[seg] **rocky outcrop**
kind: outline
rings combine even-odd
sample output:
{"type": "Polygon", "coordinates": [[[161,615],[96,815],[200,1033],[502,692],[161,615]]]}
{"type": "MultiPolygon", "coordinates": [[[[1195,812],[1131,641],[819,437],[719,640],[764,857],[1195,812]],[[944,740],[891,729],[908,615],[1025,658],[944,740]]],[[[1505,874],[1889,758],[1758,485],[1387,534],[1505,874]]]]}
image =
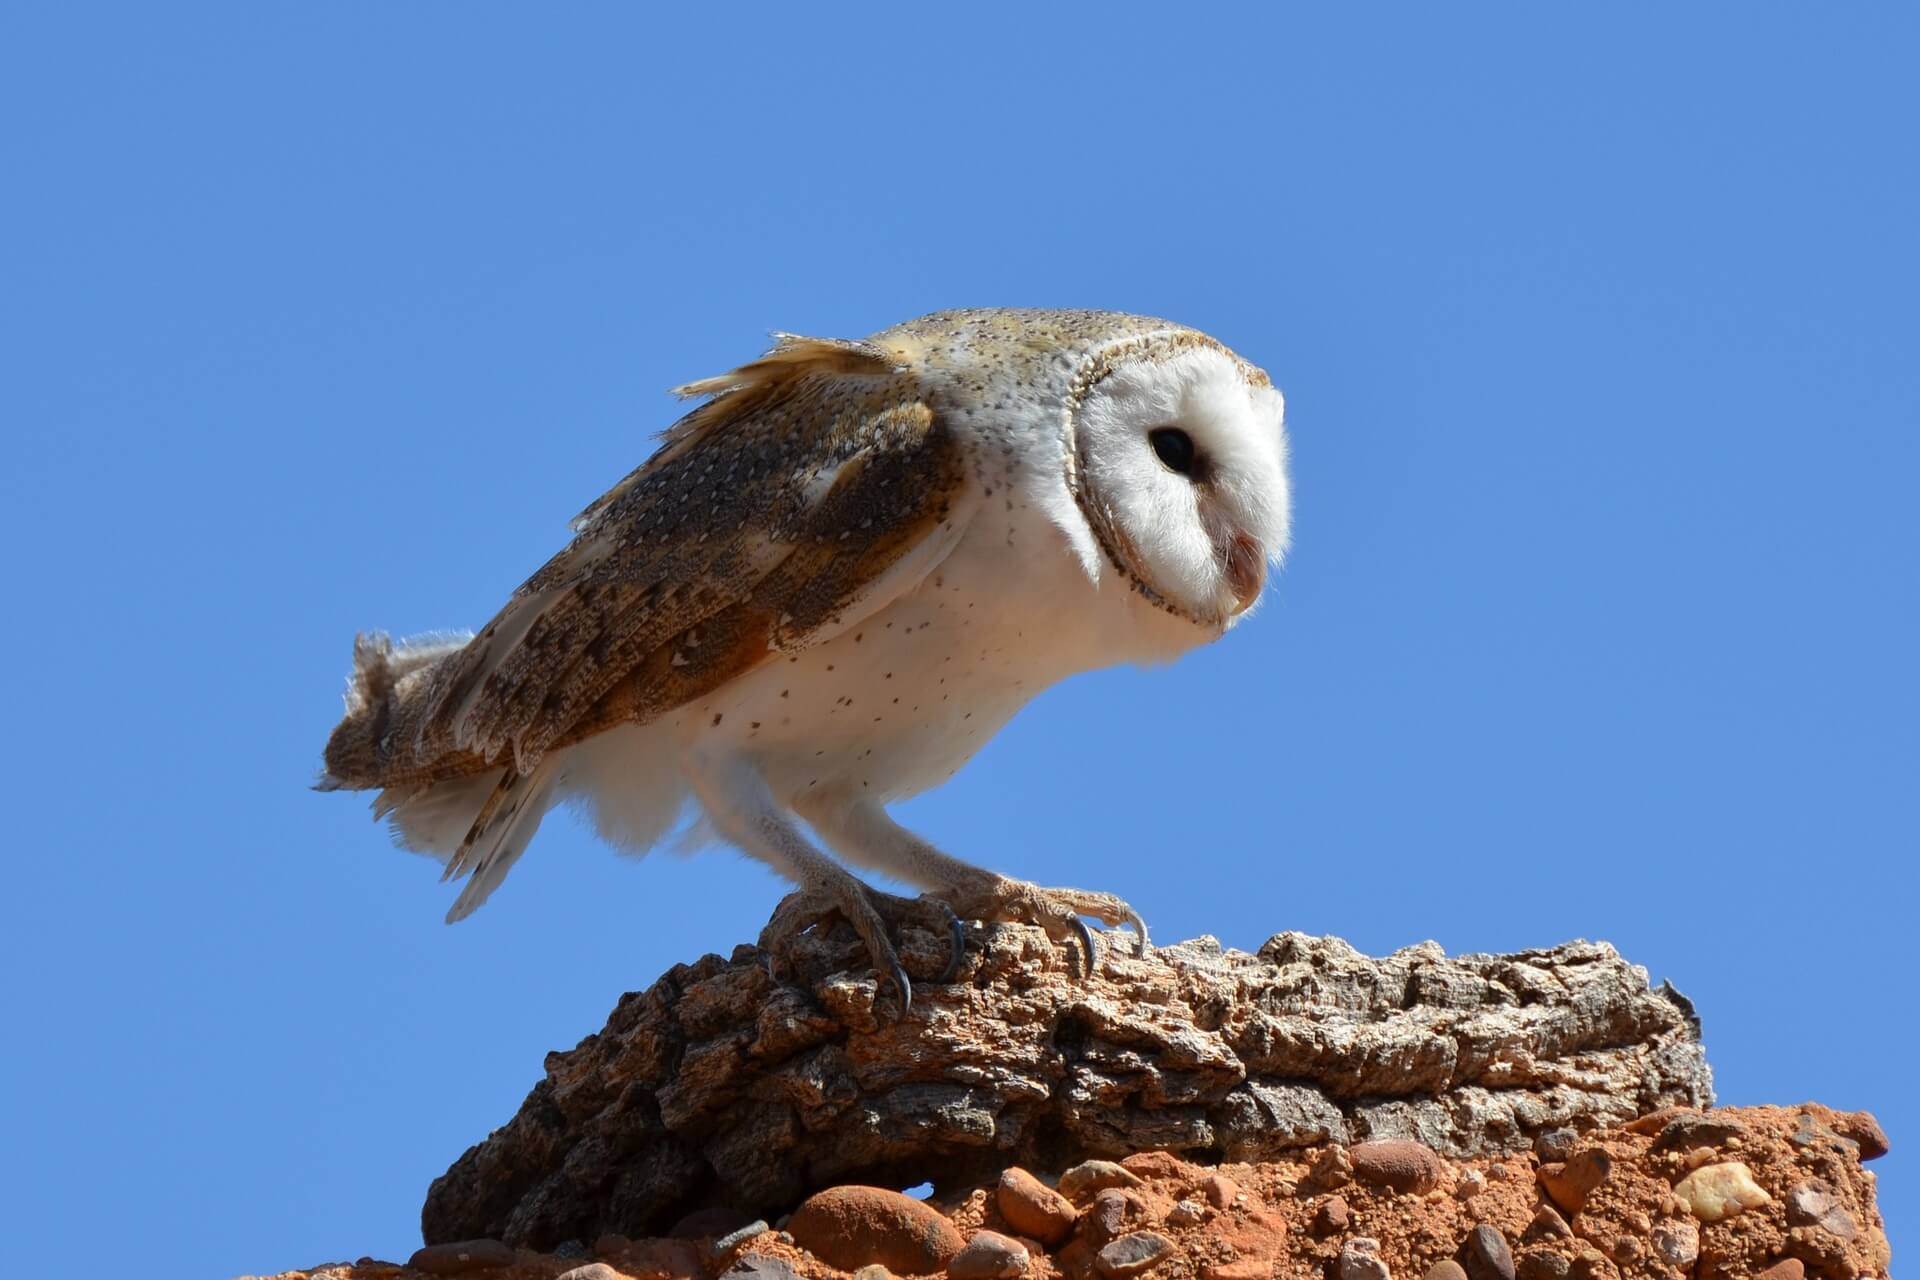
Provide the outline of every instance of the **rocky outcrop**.
{"type": "MultiPolygon", "coordinates": [[[[916,982],[913,1007],[901,1017],[891,989],[881,998],[856,940],[844,928],[802,940],[791,977],[775,980],[755,947],[673,969],[645,992],[624,996],[603,1030],[556,1054],[516,1116],[460,1158],[431,1188],[422,1218],[429,1244],[486,1238],[539,1249],[608,1235],[658,1236],[695,1209],[777,1218],[823,1187],[852,1183],[900,1188],[930,1181],[943,1197],[996,1184],[1009,1166],[1056,1173],[1093,1159],[1119,1160],[1142,1152],[1249,1168],[1261,1205],[1298,1195],[1277,1190],[1301,1152],[1340,1153],[1320,1181],[1366,1173],[1368,1141],[1400,1138],[1398,1195],[1440,1178],[1436,1156],[1483,1160],[1530,1149],[1538,1136],[1562,1129],[1599,1130],[1668,1106],[1708,1104],[1711,1084],[1689,1003],[1602,944],[1578,943],[1512,955],[1447,957],[1431,942],[1373,959],[1334,939],[1281,933],[1251,955],[1202,939],[1135,957],[1113,948],[1092,975],[1036,928],[1004,924],[973,929],[965,963],[952,983],[936,984],[946,940],[908,930],[901,958],[916,982]]],[[[1370,1223],[1387,1267],[1407,1264],[1370,1223]]],[[[1117,1258],[1101,1275],[1164,1265],[1117,1258]]]]}
{"type": "Polygon", "coordinates": [[[1886,1275],[1889,1249],[1863,1161],[1885,1151],[1887,1142],[1870,1116],[1807,1105],[1793,1108],[1667,1109],[1621,1126],[1543,1130],[1528,1150],[1497,1157],[1447,1158],[1411,1141],[1317,1144],[1268,1160],[1201,1165],[1156,1151],[1058,1169],[1014,1169],[925,1203],[881,1186],[841,1186],[810,1196],[789,1216],[736,1229],[727,1215],[709,1213],[677,1225],[669,1237],[637,1240],[613,1234],[548,1255],[486,1239],[429,1246],[404,1265],[370,1259],[297,1273],[283,1280],[408,1280],[455,1274],[485,1280],[870,1280],[931,1273],[952,1280],[1338,1280],[1809,1280],[1858,1280],[1886,1275]]]}

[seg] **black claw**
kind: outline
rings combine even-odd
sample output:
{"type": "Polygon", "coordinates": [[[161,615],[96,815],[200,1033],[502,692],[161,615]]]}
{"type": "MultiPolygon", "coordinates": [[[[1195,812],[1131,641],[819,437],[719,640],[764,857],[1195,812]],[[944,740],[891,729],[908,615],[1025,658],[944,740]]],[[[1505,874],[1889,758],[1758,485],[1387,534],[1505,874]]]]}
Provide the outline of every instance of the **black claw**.
{"type": "Polygon", "coordinates": [[[904,1018],[910,1009],[912,997],[911,982],[905,970],[896,959],[888,961],[889,977],[899,992],[901,1001],[900,1017],[904,1018]]]}
{"type": "Polygon", "coordinates": [[[1147,927],[1143,919],[1135,912],[1129,912],[1128,922],[1136,934],[1134,953],[1135,959],[1141,959],[1146,956],[1149,946],[1149,935],[1147,927]]]}
{"type": "Polygon", "coordinates": [[[1084,919],[1075,916],[1073,923],[1086,952],[1086,965],[1083,977],[1091,978],[1097,970],[1099,962],[1099,953],[1096,935],[1084,919]]]}
{"type": "Polygon", "coordinates": [[[951,937],[951,949],[949,961],[943,973],[936,981],[940,985],[952,983],[956,978],[964,957],[965,949],[965,928],[963,922],[949,910],[951,937]]]}

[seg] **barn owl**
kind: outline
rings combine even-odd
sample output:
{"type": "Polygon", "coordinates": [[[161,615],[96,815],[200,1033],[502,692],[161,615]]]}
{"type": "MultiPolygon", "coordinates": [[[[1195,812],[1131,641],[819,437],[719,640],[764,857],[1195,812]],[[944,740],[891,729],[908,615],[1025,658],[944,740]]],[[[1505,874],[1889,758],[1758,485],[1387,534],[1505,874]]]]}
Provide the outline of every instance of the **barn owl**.
{"type": "Polygon", "coordinates": [[[850,922],[905,1009],[912,995],[890,931],[910,919],[947,925],[958,962],[961,919],[1030,921],[1096,960],[1086,916],[1148,936],[1138,912],[1108,892],[1036,887],[952,857],[890,820],[887,804],[942,784],[1032,697],[1070,674],[1115,664],[1163,662],[1219,637],[1250,610],[1289,542],[1290,500],[1282,399],[1264,372],[1203,333],[1157,319],[1107,312],[977,309],[935,313],[857,341],[778,335],[770,352],[732,372],[676,389],[702,402],[667,431],[657,452],[574,520],[575,536],[478,633],[396,645],[378,634],[357,640],[345,715],[326,745],[321,789],[380,789],[374,806],[402,846],[442,857],[448,878],[468,877],[447,918],[464,919],[501,883],[554,805],[577,801],[610,844],[640,852],[660,843],[690,806],[725,840],[796,883],[762,939],[773,954],[834,912],[850,922]],[[906,900],[872,890],[820,847],[927,891],[906,900]]]}

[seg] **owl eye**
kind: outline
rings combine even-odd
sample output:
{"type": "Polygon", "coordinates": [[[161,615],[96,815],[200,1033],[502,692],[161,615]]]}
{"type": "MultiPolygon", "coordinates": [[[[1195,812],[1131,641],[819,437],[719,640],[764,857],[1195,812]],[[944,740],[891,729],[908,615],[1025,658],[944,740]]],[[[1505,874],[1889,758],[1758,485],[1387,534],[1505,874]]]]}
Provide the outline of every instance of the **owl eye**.
{"type": "Polygon", "coordinates": [[[1192,474],[1196,459],[1195,447],[1191,438],[1185,431],[1174,427],[1162,427],[1149,432],[1149,441],[1160,461],[1171,470],[1182,475],[1192,474]]]}

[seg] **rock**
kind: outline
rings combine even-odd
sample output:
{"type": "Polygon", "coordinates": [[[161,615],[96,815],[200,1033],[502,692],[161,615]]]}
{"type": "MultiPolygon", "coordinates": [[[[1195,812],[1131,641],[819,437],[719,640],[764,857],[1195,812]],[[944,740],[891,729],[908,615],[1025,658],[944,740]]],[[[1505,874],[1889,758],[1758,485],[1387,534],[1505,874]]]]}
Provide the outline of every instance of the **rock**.
{"type": "Polygon", "coordinates": [[[1353,1166],[1349,1153],[1344,1147],[1334,1146],[1322,1153],[1315,1161],[1309,1173],[1307,1182],[1311,1187],[1322,1190],[1334,1190],[1348,1185],[1353,1179],[1353,1166]]]}
{"type": "Polygon", "coordinates": [[[1556,1250],[1542,1246],[1529,1249],[1522,1253],[1517,1262],[1516,1272],[1518,1280],[1567,1280],[1571,1270],[1571,1260],[1556,1250]]]}
{"type": "Polygon", "coordinates": [[[1804,1280],[1805,1274],[1804,1264],[1798,1258],[1786,1258],[1757,1273],[1753,1280],[1804,1280]]]}
{"type": "Polygon", "coordinates": [[[1676,1116],[1660,1130],[1651,1147],[1654,1152],[1686,1151],[1701,1147],[1720,1147],[1731,1138],[1745,1135],[1745,1127],[1735,1118],[1724,1113],[1706,1113],[1690,1111],[1676,1116]]]}
{"type": "Polygon", "coordinates": [[[1371,1185],[1385,1185],[1403,1193],[1422,1194],[1438,1186],[1444,1168],[1436,1153],[1421,1143],[1405,1140],[1391,1139],[1364,1142],[1349,1148],[1347,1152],[1355,1178],[1371,1185]]]}
{"type": "Polygon", "coordinates": [[[1207,1203],[1215,1209],[1224,1211],[1232,1206],[1240,1193],[1239,1187],[1232,1180],[1221,1174],[1215,1173],[1202,1180],[1201,1189],[1207,1203]]]}
{"type": "Polygon", "coordinates": [[[1068,1238],[1078,1217],[1078,1211],[1064,1195],[1047,1186],[1025,1170],[1016,1166],[1008,1169],[1002,1174],[996,1189],[996,1203],[1001,1215],[1014,1230],[1049,1246],[1059,1245],[1068,1238]]]}
{"type": "Polygon", "coordinates": [[[1335,1272],[1338,1280],[1391,1280],[1389,1267],[1379,1255],[1379,1241],[1369,1237],[1357,1237],[1346,1241],[1336,1259],[1335,1272]]]}
{"type": "Polygon", "coordinates": [[[1787,1222],[1794,1226],[1817,1228],[1843,1241],[1852,1241],[1858,1234],[1858,1224],[1836,1197],[1831,1187],[1818,1179],[1798,1184],[1788,1192],[1786,1203],[1787,1222]]]}
{"type": "Polygon", "coordinates": [[[1129,1188],[1144,1185],[1141,1178],[1120,1164],[1105,1160],[1088,1160],[1075,1165],[1062,1174],[1058,1182],[1058,1192],[1073,1202],[1079,1203],[1102,1190],[1116,1187],[1129,1188]]]}
{"type": "Polygon", "coordinates": [[[1098,1193],[1083,1218],[1088,1230],[1089,1238],[1096,1247],[1100,1247],[1145,1221],[1148,1216],[1147,1203],[1137,1192],[1122,1188],[1108,1188],[1098,1193]]]}
{"type": "Polygon", "coordinates": [[[414,1252],[407,1265],[413,1269],[431,1275],[458,1275],[485,1269],[512,1266],[516,1260],[515,1250],[499,1241],[491,1239],[473,1239],[462,1241],[428,1245],[414,1252]]]}
{"type": "Polygon", "coordinates": [[[1197,1225],[1205,1220],[1209,1215],[1209,1209],[1199,1201],[1184,1200],[1176,1203],[1168,1213],[1166,1219],[1167,1224],[1177,1229],[1186,1229],[1197,1225]]]}
{"type": "Polygon", "coordinates": [[[788,1262],[780,1258],[757,1254],[748,1254],[741,1257],[721,1273],[721,1280],[801,1280],[800,1276],[788,1262]]]}
{"type": "Polygon", "coordinates": [[[1202,1280],[1274,1280],[1274,1264],[1271,1259],[1257,1258],[1241,1258],[1231,1261],[1207,1261],[1202,1264],[1202,1280]]]}
{"type": "Polygon", "coordinates": [[[1662,1222],[1653,1228],[1651,1238],[1654,1253],[1667,1265],[1684,1270],[1692,1267],[1699,1254],[1699,1230],[1692,1221],[1671,1220],[1662,1222]]]}
{"type": "Polygon", "coordinates": [[[1620,1280],[1618,1269],[1610,1260],[1596,1250],[1586,1250],[1573,1260],[1569,1273],[1570,1280],[1620,1280]]]}
{"type": "Polygon", "coordinates": [[[1095,1266],[1102,1275],[1118,1280],[1144,1272],[1172,1254],[1174,1245],[1166,1238],[1152,1231],[1137,1231],[1113,1239],[1101,1248],[1095,1258],[1095,1266]]]}
{"type": "Polygon", "coordinates": [[[1870,1112],[1863,1110],[1837,1116],[1835,1127],[1859,1145],[1861,1161],[1870,1161],[1888,1154],[1890,1147],[1889,1139],[1875,1117],[1870,1112]]]}
{"type": "Polygon", "coordinates": [[[1455,1197],[1462,1200],[1468,1200],[1484,1191],[1489,1183],[1486,1177],[1480,1170],[1468,1168],[1459,1174],[1454,1190],[1455,1197]]]}
{"type": "Polygon", "coordinates": [[[1534,1139],[1533,1149],[1543,1163],[1564,1163],[1572,1152],[1578,1140],[1578,1134],[1570,1127],[1562,1126],[1540,1132],[1534,1139]]]}
{"type": "Polygon", "coordinates": [[[1311,1229],[1314,1235],[1321,1238],[1346,1232],[1351,1220],[1351,1209],[1343,1197],[1335,1195],[1322,1202],[1315,1213],[1311,1229]]]}
{"type": "Polygon", "coordinates": [[[893,1274],[884,1266],[876,1263],[861,1266],[852,1273],[852,1280],[894,1280],[893,1274]]]}
{"type": "Polygon", "coordinates": [[[947,1263],[947,1273],[951,1280],[1012,1280],[1027,1273],[1030,1263],[1028,1251],[1019,1243],[995,1232],[983,1230],[976,1233],[947,1263]]]}
{"type": "Polygon", "coordinates": [[[923,1275],[942,1270],[966,1243],[951,1223],[930,1206],[894,1191],[866,1186],[841,1186],[822,1191],[807,1199],[788,1221],[786,1228],[797,1244],[838,1269],[849,1270],[876,1261],[900,1275],[923,1275]]]}
{"type": "Polygon", "coordinates": [[[1572,1229],[1561,1215],[1550,1205],[1542,1205],[1521,1235],[1522,1241],[1529,1244],[1558,1239],[1571,1239],[1573,1235],[1572,1229]]]}
{"type": "Polygon", "coordinates": [[[1156,1149],[1137,1152],[1127,1156],[1121,1162],[1123,1167],[1143,1178],[1155,1178],[1179,1180],[1185,1179],[1195,1172],[1194,1168],[1170,1151],[1156,1149]]]}
{"type": "Polygon", "coordinates": [[[1456,1256],[1469,1280],[1516,1280],[1516,1266],[1505,1237],[1496,1227],[1482,1222],[1469,1231],[1456,1256]]]}
{"type": "Polygon", "coordinates": [[[1424,1274],[1423,1280],[1467,1280],[1466,1272],[1457,1261],[1444,1259],[1433,1263],[1424,1274]]]}
{"type": "Polygon", "coordinates": [[[555,1280],[624,1280],[620,1273],[603,1262],[592,1262],[571,1269],[560,1274],[555,1280]]]}
{"type": "Polygon", "coordinates": [[[1769,1202],[1769,1195],[1755,1183],[1747,1166],[1739,1162],[1726,1162],[1702,1166],[1689,1173],[1673,1190],[1695,1217],[1704,1222],[1717,1222],[1769,1202]]]}
{"type": "Polygon", "coordinates": [[[597,1257],[604,1258],[618,1255],[632,1247],[632,1242],[627,1236],[617,1233],[604,1233],[596,1239],[592,1247],[593,1254],[597,1257]]]}
{"type": "MultiPolygon", "coordinates": [[[[760,1218],[749,1223],[735,1228],[710,1240],[706,1251],[708,1259],[715,1262],[725,1260],[770,1230],[768,1223],[760,1218]]],[[[684,1237],[673,1243],[685,1243],[684,1237]]],[[[673,1274],[682,1274],[678,1269],[673,1269],[673,1274]]]]}
{"type": "Polygon", "coordinates": [[[1587,1197],[1608,1175],[1611,1169],[1611,1158],[1603,1148],[1589,1147],[1576,1152],[1562,1165],[1541,1165],[1536,1175],[1542,1187],[1556,1204],[1568,1213],[1577,1214],[1584,1205],[1587,1197]]]}

